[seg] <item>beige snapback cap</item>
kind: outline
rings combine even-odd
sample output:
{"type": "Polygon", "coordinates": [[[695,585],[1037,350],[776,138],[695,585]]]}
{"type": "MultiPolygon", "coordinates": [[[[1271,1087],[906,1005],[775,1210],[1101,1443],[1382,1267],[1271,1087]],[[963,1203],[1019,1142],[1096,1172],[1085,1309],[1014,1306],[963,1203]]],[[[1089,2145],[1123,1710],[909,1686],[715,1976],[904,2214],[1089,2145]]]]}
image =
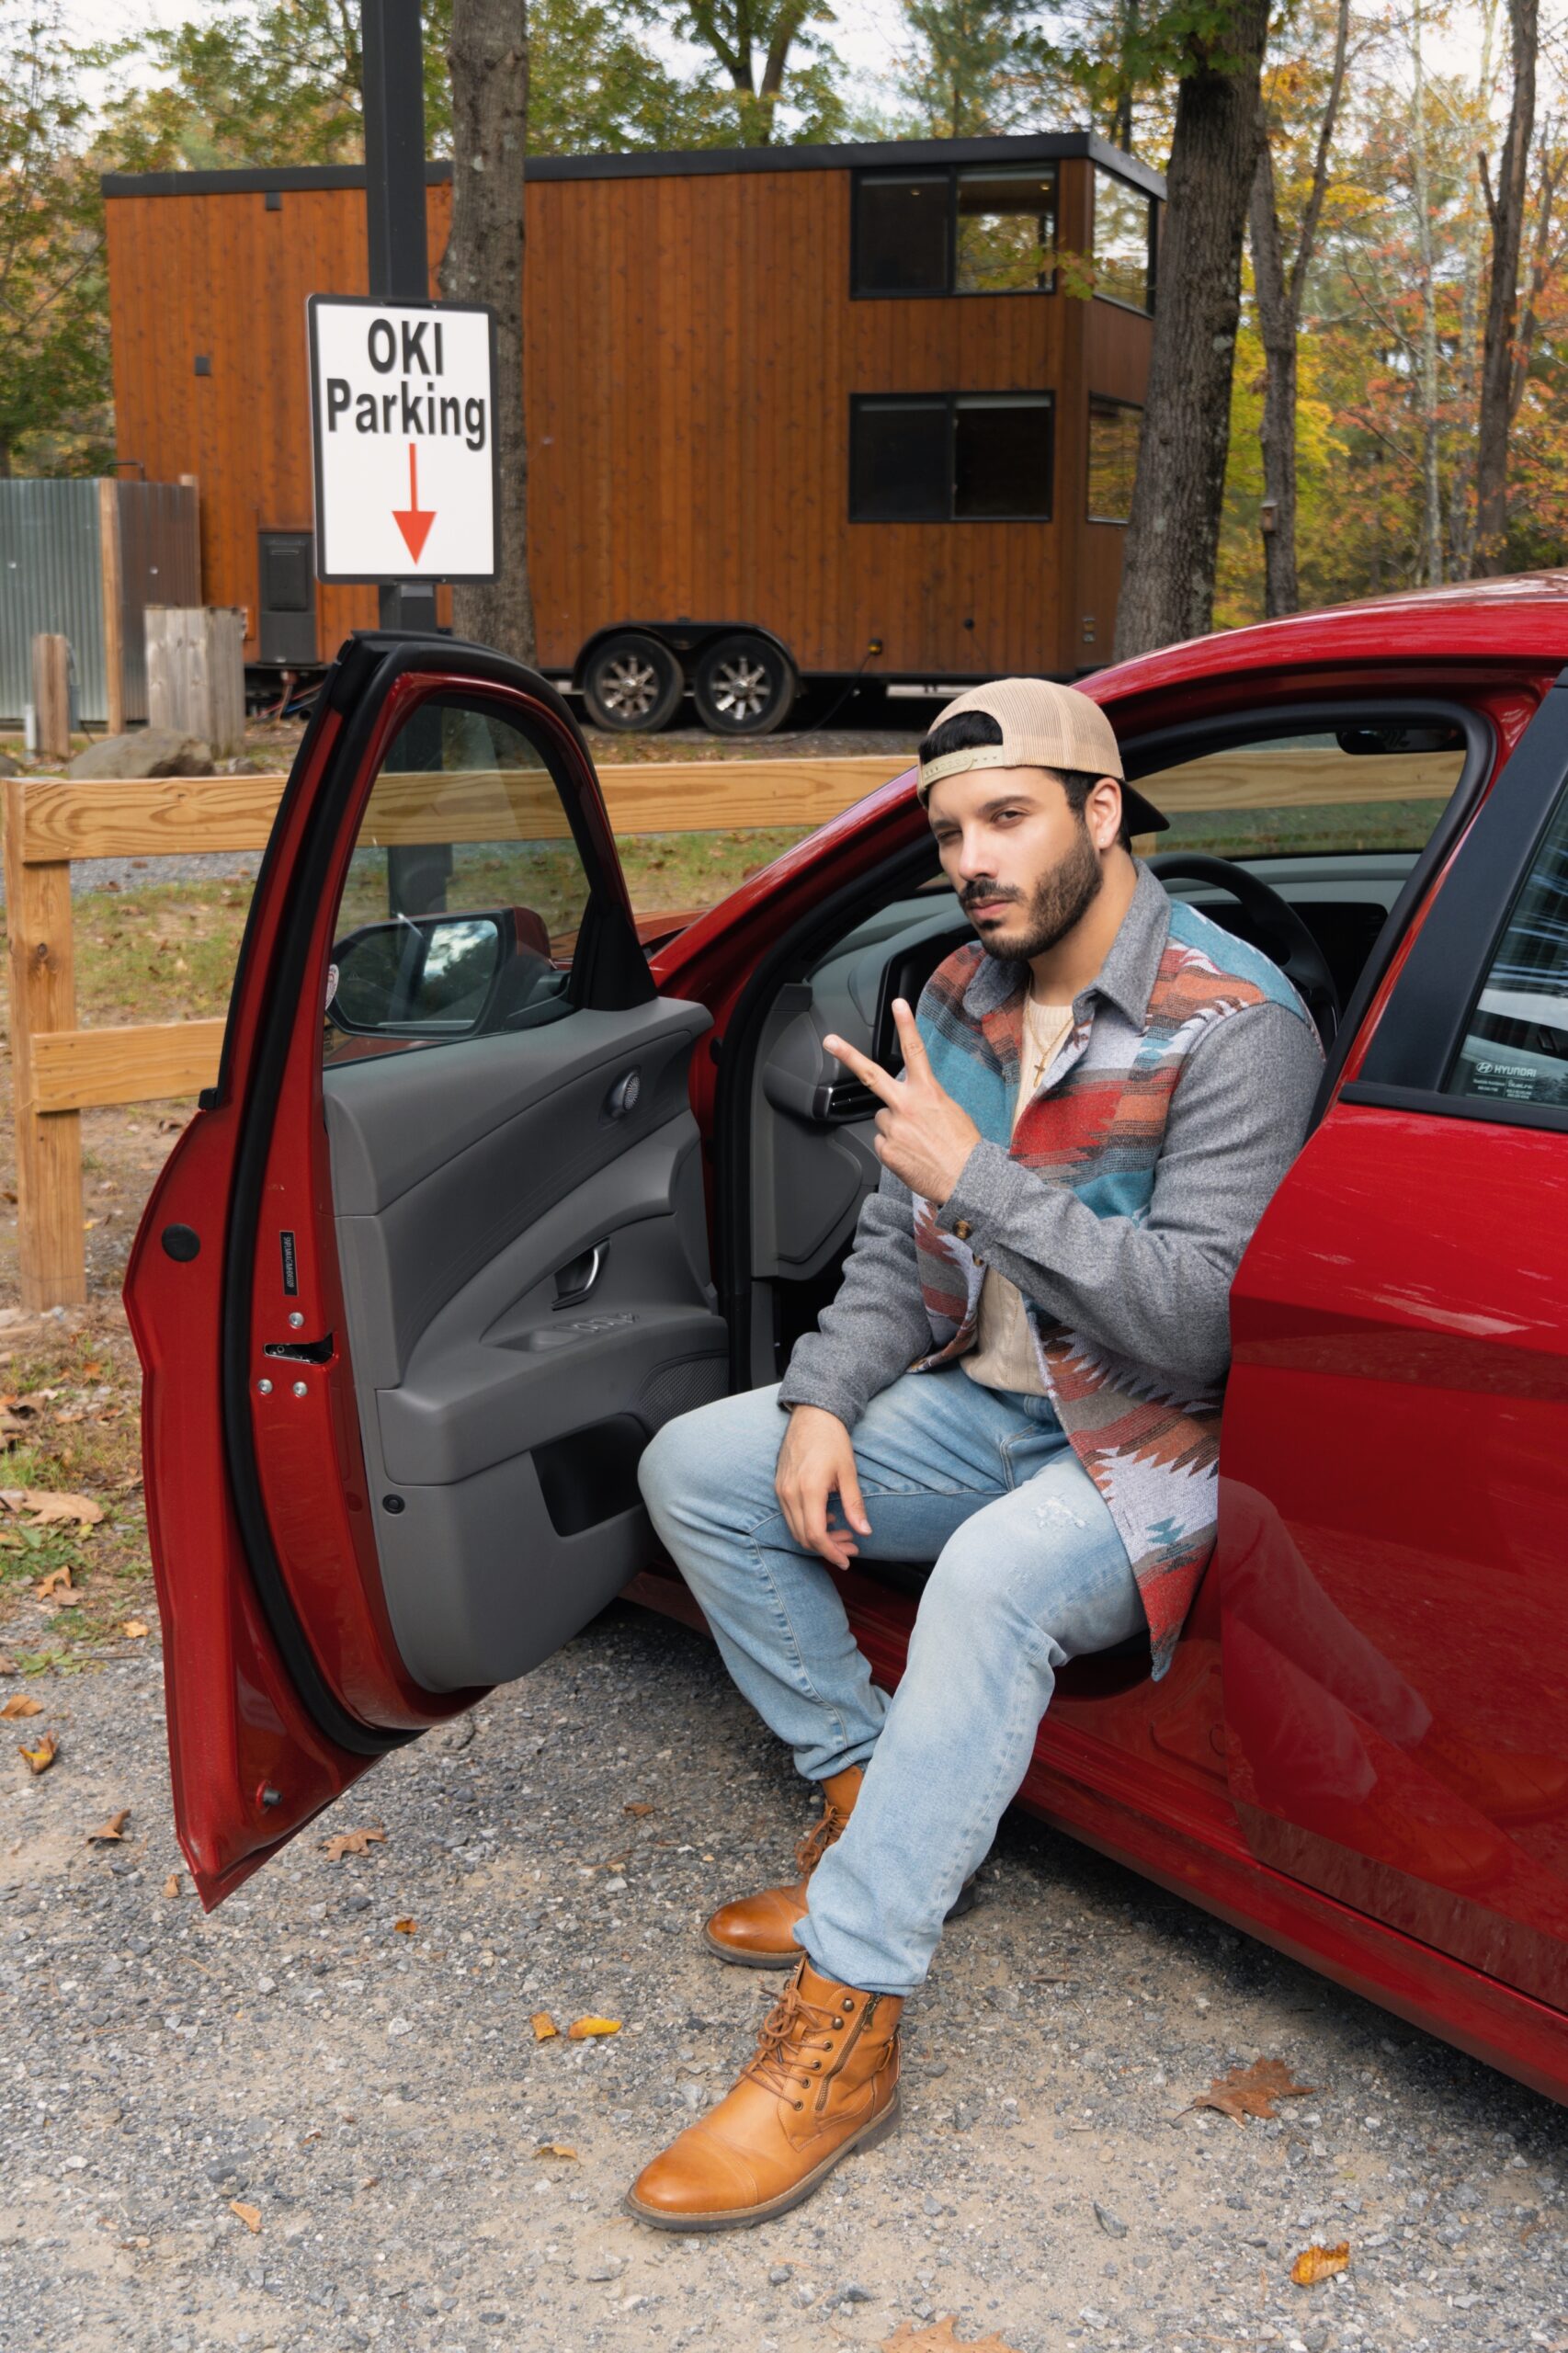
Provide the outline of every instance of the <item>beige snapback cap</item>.
{"type": "MultiPolygon", "coordinates": [[[[949,719],[967,712],[983,712],[995,721],[1001,732],[1001,742],[963,748],[919,764],[918,794],[924,803],[934,785],[951,776],[980,768],[1036,767],[1051,770],[1068,769],[1124,780],[1123,761],[1114,732],[1103,710],[1087,696],[1056,681],[1012,676],[969,689],[946,705],[933,723],[932,733],[949,719]]],[[[1123,783],[1124,816],[1133,835],[1168,830],[1168,820],[1133,788],[1123,783]]]]}

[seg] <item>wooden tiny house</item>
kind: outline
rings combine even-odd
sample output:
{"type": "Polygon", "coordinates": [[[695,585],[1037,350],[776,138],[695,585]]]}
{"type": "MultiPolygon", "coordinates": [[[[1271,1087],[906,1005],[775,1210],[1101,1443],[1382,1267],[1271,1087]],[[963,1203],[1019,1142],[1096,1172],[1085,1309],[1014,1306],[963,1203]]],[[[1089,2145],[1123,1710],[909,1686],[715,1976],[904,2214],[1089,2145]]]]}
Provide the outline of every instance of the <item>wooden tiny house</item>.
{"type": "MultiPolygon", "coordinates": [[[[1085,132],[1021,138],[540,160],[528,168],[525,294],[530,556],[541,665],[586,688],[595,715],[615,724],[660,723],[690,685],[704,720],[722,732],[761,732],[785,716],[797,675],[954,682],[1015,670],[1071,677],[1108,659],[1148,355],[1161,180],[1085,132]]],[[[119,449],[154,475],[199,479],[205,602],[245,608],[247,663],[296,669],[328,658],[348,628],[374,623],[375,591],[313,580],[305,298],[365,290],[363,173],[332,168],[108,176],[106,188],[119,449]]],[[[427,167],[430,253],[442,254],[450,214],[449,165],[427,167]]]]}

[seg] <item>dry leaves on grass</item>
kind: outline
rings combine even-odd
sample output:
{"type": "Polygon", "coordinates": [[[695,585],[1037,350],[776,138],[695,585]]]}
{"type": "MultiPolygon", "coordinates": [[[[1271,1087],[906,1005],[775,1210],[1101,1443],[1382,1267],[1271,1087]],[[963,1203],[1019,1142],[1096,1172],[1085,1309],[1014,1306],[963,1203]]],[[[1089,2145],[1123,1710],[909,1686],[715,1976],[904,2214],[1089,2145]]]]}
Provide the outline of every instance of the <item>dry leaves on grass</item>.
{"type": "Polygon", "coordinates": [[[51,1767],[58,1753],[58,1744],[54,1734],[45,1732],[37,1747],[29,1747],[21,1742],[17,1744],[18,1751],[34,1775],[41,1774],[51,1767]]]}
{"type": "Polygon", "coordinates": [[[31,1525],[76,1524],[94,1527],[104,1519],[103,1506],[88,1496],[74,1493],[25,1489],[0,1489],[0,1505],[14,1514],[26,1514],[31,1525]]]}
{"type": "Polygon", "coordinates": [[[130,1818],[131,1809],[126,1807],[112,1813],[98,1829],[87,1834],[87,1843],[118,1842],[124,1838],[124,1826],[130,1818]]]}
{"type": "Polygon", "coordinates": [[[1313,2286],[1346,2270],[1350,2263],[1350,2248],[1348,2243],[1340,2243],[1328,2248],[1314,2243],[1300,2254],[1292,2264],[1290,2277],[1295,2284],[1306,2287],[1313,2286]]]}
{"type": "Polygon", "coordinates": [[[41,1599],[54,1599],[66,1593],[74,1593],[77,1589],[74,1585],[70,1565],[66,1563],[50,1572],[33,1586],[36,1594],[41,1599]]]}
{"type": "Polygon", "coordinates": [[[541,2042],[559,2036],[559,2030],[549,2013],[543,2010],[531,2014],[530,2023],[536,2042],[541,2042]]]}
{"type": "Polygon", "coordinates": [[[129,1619],[123,1622],[119,1630],[122,1637],[131,1640],[139,1640],[147,1636],[150,1630],[145,1622],[138,1619],[129,1619]]]}
{"type": "Polygon", "coordinates": [[[585,2016],[573,2022],[567,2030],[569,2040],[582,2040],[610,2036],[619,2032],[621,2021],[593,2016],[585,2016]]]}
{"type": "Polygon", "coordinates": [[[42,1704],[27,1694],[18,1694],[7,1700],[0,1710],[0,1719],[11,1720],[30,1717],[44,1711],[42,1704]]]}
{"type": "Polygon", "coordinates": [[[575,2161],[579,2155],[577,2150],[569,2144],[554,2142],[544,2142],[538,2144],[534,2153],[537,2157],[575,2161]]]}
{"type": "Polygon", "coordinates": [[[1016,2353],[1000,2336],[993,2333],[981,2339],[960,2339],[956,2335],[956,2315],[947,2314],[929,2324],[902,2323],[892,2337],[884,2341],[883,2353],[1016,2353]]]}
{"type": "Polygon", "coordinates": [[[364,1856],[372,1844],[386,1843],[386,1833],[381,1827],[355,1830],[335,1835],[323,1843],[329,1860],[339,1861],[347,1855],[364,1856]]]}
{"type": "Polygon", "coordinates": [[[1311,2096],[1314,2087],[1294,2081],[1289,2065],[1278,2059],[1259,2059],[1247,2067],[1233,2067],[1224,2077],[1214,2079],[1208,2091],[1198,2095],[1189,2104],[1190,2108],[1213,2109],[1243,2123],[1249,2118],[1270,2120],[1278,2114],[1274,2103],[1278,2098],[1311,2096]]]}
{"type": "Polygon", "coordinates": [[[229,2203],[230,2211],[244,2223],[247,2230],[254,2234],[261,2232],[262,2217],[259,2209],[233,2199],[229,2203]]]}

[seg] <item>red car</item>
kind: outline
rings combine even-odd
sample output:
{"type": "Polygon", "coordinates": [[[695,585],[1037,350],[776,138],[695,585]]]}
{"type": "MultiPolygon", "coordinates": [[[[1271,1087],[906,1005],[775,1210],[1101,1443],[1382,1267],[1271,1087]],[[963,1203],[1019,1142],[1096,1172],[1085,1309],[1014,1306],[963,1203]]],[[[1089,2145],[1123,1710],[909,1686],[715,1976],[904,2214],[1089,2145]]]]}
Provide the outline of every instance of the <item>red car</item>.
{"type": "MultiPolygon", "coordinates": [[[[937,869],[911,774],[861,801],[650,955],[635,928],[589,757],[561,698],[528,671],[453,642],[366,637],[345,647],[300,751],[257,887],[219,1077],[164,1171],[135,1245],[127,1293],[145,1378],[145,1442],[178,1832],[203,1902],[218,1903],[372,1763],[562,1645],[618,1592],[690,1617],[638,1504],[636,1460],[653,1427],[728,1388],[770,1381],[833,1290],[874,1164],[868,1098],[822,1050],[831,1029],[891,1056],[890,1011],[968,930],[937,869]]],[[[1070,1667],[1040,1733],[1024,1802],[1074,1835],[1560,2099],[1568,2097],[1568,581],[1540,578],[1386,600],[1215,637],[1096,676],[1138,780],[1169,808],[1232,804],[1267,854],[1156,860],[1165,880],[1285,961],[1316,1017],[1329,1054],[1316,1122],[1244,1259],[1235,1286],[1220,1546],[1170,1675],[1153,1684],[1141,1643],[1070,1667]]],[[[884,1681],[897,1677],[922,1570],[849,1575],[857,1631],[884,1681]]]]}

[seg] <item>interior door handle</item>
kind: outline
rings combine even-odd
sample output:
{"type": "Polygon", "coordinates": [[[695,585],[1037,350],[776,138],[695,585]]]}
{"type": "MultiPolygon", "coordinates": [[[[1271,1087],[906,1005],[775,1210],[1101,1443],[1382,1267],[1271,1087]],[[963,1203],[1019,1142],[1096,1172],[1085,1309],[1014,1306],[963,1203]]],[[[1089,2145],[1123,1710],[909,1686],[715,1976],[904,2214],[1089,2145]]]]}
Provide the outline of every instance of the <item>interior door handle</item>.
{"type": "Polygon", "coordinates": [[[597,1282],[608,1251],[608,1243],[599,1243],[557,1271],[555,1278],[556,1292],[552,1311],[579,1303],[587,1297],[597,1282]]]}

